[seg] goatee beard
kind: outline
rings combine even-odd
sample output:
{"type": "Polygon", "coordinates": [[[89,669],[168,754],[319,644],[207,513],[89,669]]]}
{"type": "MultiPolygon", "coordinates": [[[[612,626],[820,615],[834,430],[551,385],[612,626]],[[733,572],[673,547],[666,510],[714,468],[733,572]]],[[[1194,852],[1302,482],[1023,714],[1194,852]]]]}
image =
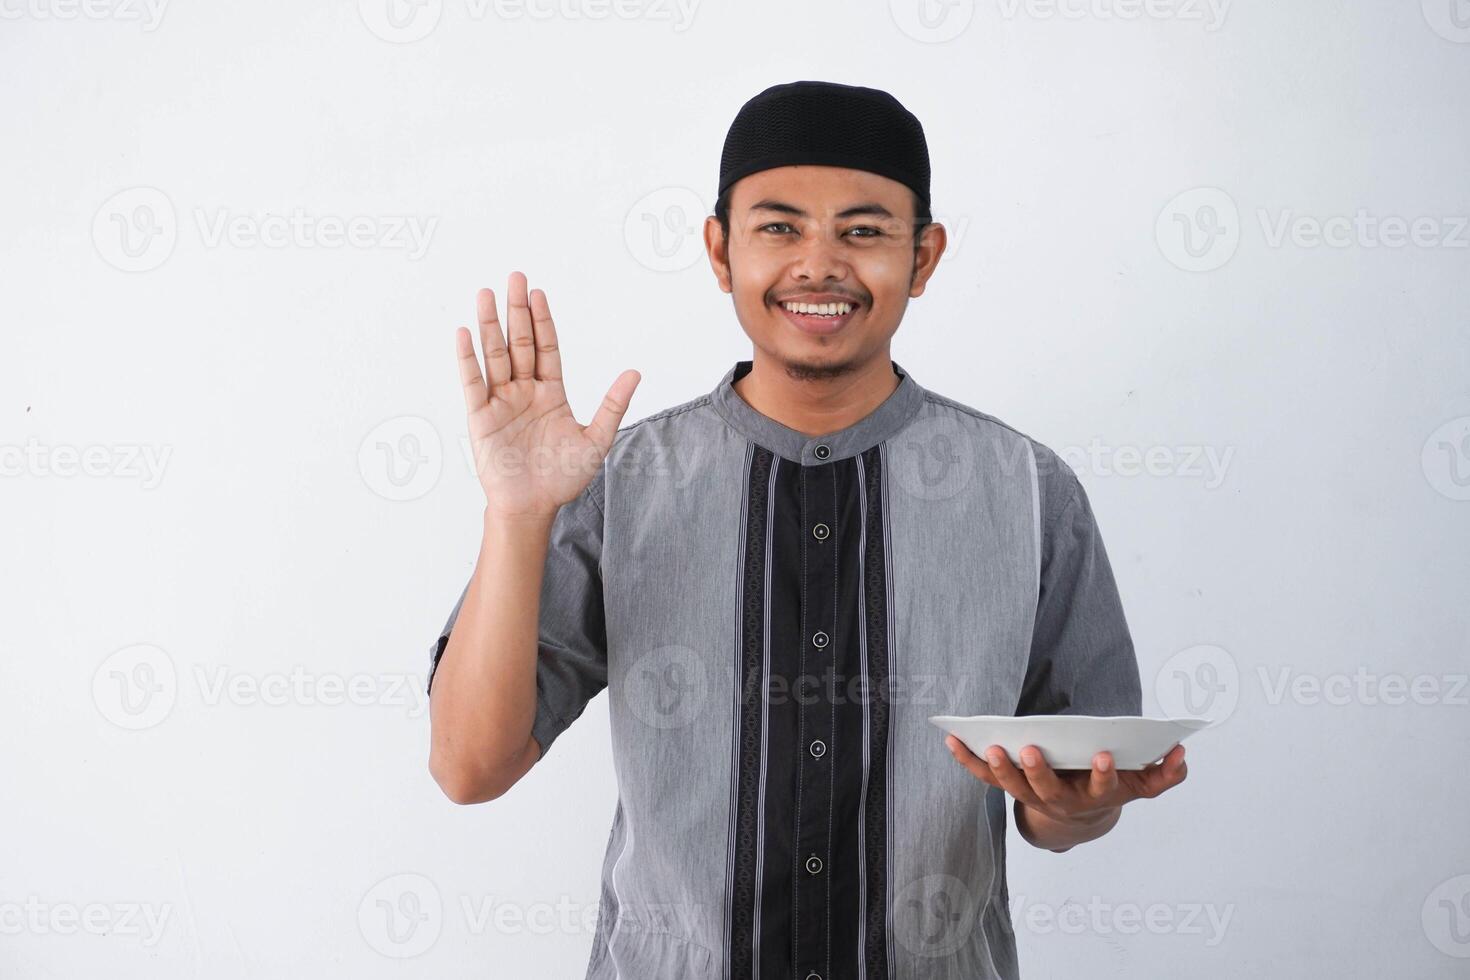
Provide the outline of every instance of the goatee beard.
{"type": "Polygon", "coordinates": [[[783,371],[788,378],[800,382],[828,381],[850,373],[856,368],[849,360],[832,363],[811,363],[796,361],[783,362],[783,371]]]}

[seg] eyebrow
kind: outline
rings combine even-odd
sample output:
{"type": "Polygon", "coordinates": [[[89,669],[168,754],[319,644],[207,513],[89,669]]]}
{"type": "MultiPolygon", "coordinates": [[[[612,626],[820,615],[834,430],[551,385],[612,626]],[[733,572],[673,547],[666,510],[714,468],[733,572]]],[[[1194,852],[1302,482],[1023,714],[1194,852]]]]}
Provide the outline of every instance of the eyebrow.
{"type": "MultiPolygon", "coordinates": [[[[839,219],[868,215],[884,218],[893,218],[894,216],[888,209],[875,202],[867,202],[849,207],[835,215],[839,219]]],[[[749,211],[769,211],[803,218],[808,217],[807,213],[790,204],[775,199],[765,199],[751,206],[749,211]]]]}

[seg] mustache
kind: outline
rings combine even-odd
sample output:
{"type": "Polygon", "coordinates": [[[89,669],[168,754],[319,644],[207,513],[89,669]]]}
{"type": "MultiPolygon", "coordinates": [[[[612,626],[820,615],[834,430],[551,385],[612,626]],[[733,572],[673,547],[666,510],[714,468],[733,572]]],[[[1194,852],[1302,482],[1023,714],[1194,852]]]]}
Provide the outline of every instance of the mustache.
{"type": "MultiPolygon", "coordinates": [[[[831,294],[855,305],[866,305],[866,297],[859,296],[845,290],[822,289],[818,290],[807,290],[808,293],[814,292],[831,294]]],[[[776,297],[771,302],[778,303],[796,300],[800,294],[795,294],[791,296],[776,297]]]]}

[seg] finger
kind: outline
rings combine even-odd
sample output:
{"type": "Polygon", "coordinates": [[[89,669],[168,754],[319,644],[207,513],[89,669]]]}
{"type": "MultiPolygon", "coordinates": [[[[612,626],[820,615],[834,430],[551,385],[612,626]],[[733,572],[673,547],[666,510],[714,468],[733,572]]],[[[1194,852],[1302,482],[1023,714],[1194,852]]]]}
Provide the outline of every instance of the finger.
{"type": "Polygon", "coordinates": [[[1151,779],[1173,779],[1184,767],[1184,747],[1180,744],[1176,744],[1160,761],[1158,765],[1150,768],[1147,774],[1151,779]]]}
{"type": "Polygon", "coordinates": [[[483,287],[477,294],[477,317],[485,367],[485,376],[491,389],[501,385],[510,379],[511,369],[501,325],[498,316],[495,296],[492,290],[483,287]]]}
{"type": "Polygon", "coordinates": [[[608,453],[616,435],[619,426],[641,377],[638,371],[629,369],[619,375],[612,385],[585,431],[604,456],[608,453]]]}
{"type": "Polygon", "coordinates": [[[1187,775],[1187,768],[1184,757],[1185,753],[1182,744],[1174,747],[1165,757],[1157,768],[1158,793],[1181,783],[1187,775]]]}
{"type": "Polygon", "coordinates": [[[535,344],[527,293],[527,279],[523,273],[512,272],[509,279],[507,316],[509,323],[507,338],[511,364],[511,379],[534,379],[535,359],[535,344]]]}
{"type": "Polygon", "coordinates": [[[992,745],[987,748],[985,755],[992,772],[996,777],[1002,788],[1014,798],[1029,805],[1041,807],[1042,803],[1021,771],[1011,762],[1003,749],[997,745],[992,745]]]}
{"type": "Polygon", "coordinates": [[[1115,793],[1118,786],[1118,777],[1114,759],[1109,751],[1101,751],[1094,756],[1089,783],[1089,795],[1094,799],[1106,799],[1115,793]]]}
{"type": "Polygon", "coordinates": [[[473,412],[485,404],[488,398],[488,393],[475,353],[470,331],[463,326],[456,329],[456,352],[467,412],[473,412]]]}
{"type": "Polygon", "coordinates": [[[1144,780],[1144,787],[1141,795],[1147,798],[1154,798],[1182,782],[1187,774],[1187,770],[1182,763],[1176,768],[1167,768],[1163,765],[1157,766],[1147,773],[1144,780]]]}
{"type": "Polygon", "coordinates": [[[1069,795],[1068,788],[1046,761],[1039,748],[1033,745],[1022,746],[1020,754],[1026,779],[1039,799],[1048,805],[1056,805],[1064,802],[1069,795]]]}
{"type": "Polygon", "coordinates": [[[988,768],[988,764],[982,759],[970,750],[968,746],[954,734],[946,734],[945,743],[958,760],[964,762],[974,761],[988,768]]]}
{"type": "Polygon", "coordinates": [[[531,290],[529,298],[535,345],[535,378],[562,383],[562,368],[556,331],[545,292],[539,289],[531,290]]]}
{"type": "Polygon", "coordinates": [[[947,735],[945,742],[955,759],[968,771],[977,778],[996,788],[1003,788],[992,772],[989,765],[982,759],[974,754],[963,742],[953,735],[947,735]]]}
{"type": "Polygon", "coordinates": [[[1137,796],[1144,798],[1152,798],[1183,781],[1187,774],[1187,768],[1184,763],[1182,746],[1176,746],[1160,762],[1132,775],[1133,789],[1137,796]]]}

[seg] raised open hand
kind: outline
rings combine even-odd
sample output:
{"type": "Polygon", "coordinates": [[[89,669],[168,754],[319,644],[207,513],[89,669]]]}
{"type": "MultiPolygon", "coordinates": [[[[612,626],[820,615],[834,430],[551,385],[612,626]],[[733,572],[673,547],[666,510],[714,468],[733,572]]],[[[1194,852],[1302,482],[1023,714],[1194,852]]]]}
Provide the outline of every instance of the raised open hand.
{"type": "Polygon", "coordinates": [[[556,331],[545,294],[540,290],[527,291],[527,279],[521,272],[511,272],[508,288],[508,337],[502,333],[493,290],[481,289],[477,295],[477,312],[484,367],[483,374],[467,327],[456,330],[456,346],[466,405],[472,454],[489,509],[507,517],[550,517],[585,488],[604,461],[641,376],[631,368],[618,375],[587,427],[573,417],[564,388],[556,331]]]}

